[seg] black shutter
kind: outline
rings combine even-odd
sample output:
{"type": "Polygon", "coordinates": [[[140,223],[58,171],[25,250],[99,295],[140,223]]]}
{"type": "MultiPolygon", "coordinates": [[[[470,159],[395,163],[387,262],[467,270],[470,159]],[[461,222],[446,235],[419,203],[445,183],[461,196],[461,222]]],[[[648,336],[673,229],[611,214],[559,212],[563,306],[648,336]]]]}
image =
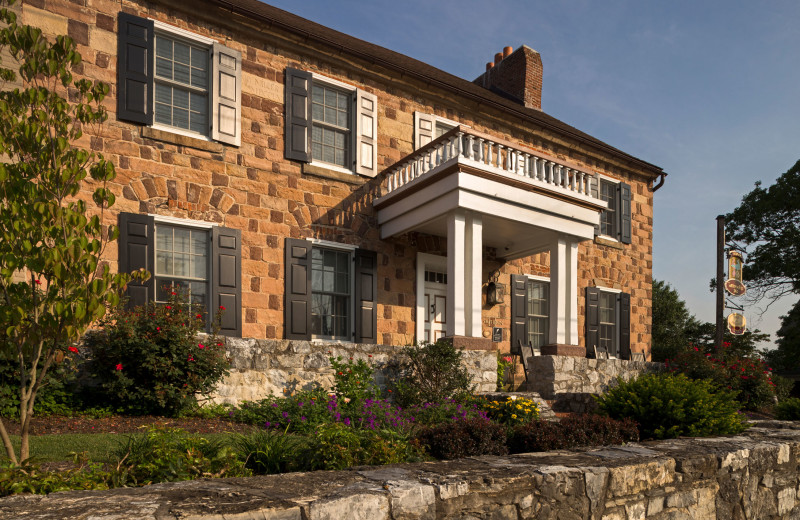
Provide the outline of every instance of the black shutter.
{"type": "Polygon", "coordinates": [[[287,68],[285,72],[285,152],[286,158],[305,162],[311,162],[310,138],[311,124],[311,102],[312,76],[310,72],[287,68]]]}
{"type": "Polygon", "coordinates": [[[619,305],[620,313],[618,321],[619,327],[619,357],[622,359],[631,359],[630,336],[630,294],[626,293],[621,293],[619,298],[620,306],[619,305]]]}
{"type": "Polygon", "coordinates": [[[119,272],[128,273],[142,269],[150,273],[150,278],[144,282],[130,282],[127,287],[126,292],[128,299],[127,305],[129,309],[143,305],[155,299],[155,288],[153,263],[154,247],[154,220],[152,216],[139,214],[125,213],[119,213],[119,220],[120,234],[118,242],[118,256],[119,272]]]}
{"type": "Polygon", "coordinates": [[[212,261],[212,301],[211,316],[216,316],[217,311],[221,311],[220,333],[227,336],[242,337],[241,286],[241,230],[221,227],[213,227],[212,232],[212,245],[211,249],[212,261]]]}
{"type": "Polygon", "coordinates": [[[618,190],[618,228],[619,230],[618,235],[620,242],[627,244],[631,244],[631,218],[632,214],[631,205],[631,185],[624,183],[620,183],[618,190]]]}
{"type": "Polygon", "coordinates": [[[149,125],[153,125],[153,85],[154,75],[153,68],[154,30],[154,21],[121,12],[118,16],[118,56],[117,113],[118,119],[149,125]]]}
{"type": "Polygon", "coordinates": [[[377,344],[377,252],[357,249],[354,256],[355,264],[355,293],[354,297],[355,305],[355,324],[354,341],[359,343],[377,344]]]}
{"type": "Polygon", "coordinates": [[[307,340],[311,338],[311,258],[312,246],[309,241],[287,238],[285,242],[285,300],[284,304],[285,316],[284,326],[286,339],[292,339],[307,340]]]}
{"type": "MultiPolygon", "coordinates": [[[[590,196],[596,199],[600,198],[599,197],[599,185],[600,181],[598,176],[597,175],[590,177],[589,186],[590,196]]],[[[595,236],[600,235],[600,227],[599,223],[594,226],[594,232],[595,236]]],[[[602,217],[602,210],[600,214],[602,217]]]]}
{"type": "Polygon", "coordinates": [[[594,356],[595,351],[595,347],[599,347],[599,300],[600,290],[595,287],[586,287],[586,345],[587,355],[594,356]]]}
{"type": "Polygon", "coordinates": [[[511,275],[511,314],[512,318],[510,335],[511,339],[510,352],[516,355],[522,355],[520,347],[520,343],[527,344],[527,311],[526,307],[527,285],[527,277],[519,275],[511,275]]]}

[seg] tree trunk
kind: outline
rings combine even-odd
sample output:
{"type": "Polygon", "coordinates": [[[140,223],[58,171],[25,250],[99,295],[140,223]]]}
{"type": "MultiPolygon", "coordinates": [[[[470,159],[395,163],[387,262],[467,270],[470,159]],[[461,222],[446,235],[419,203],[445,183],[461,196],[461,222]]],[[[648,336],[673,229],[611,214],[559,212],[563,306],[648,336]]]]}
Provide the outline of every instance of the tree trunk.
{"type": "Polygon", "coordinates": [[[13,464],[17,465],[18,461],[17,457],[9,436],[5,427],[4,421],[0,417],[0,438],[2,438],[3,444],[7,455],[13,464]]]}

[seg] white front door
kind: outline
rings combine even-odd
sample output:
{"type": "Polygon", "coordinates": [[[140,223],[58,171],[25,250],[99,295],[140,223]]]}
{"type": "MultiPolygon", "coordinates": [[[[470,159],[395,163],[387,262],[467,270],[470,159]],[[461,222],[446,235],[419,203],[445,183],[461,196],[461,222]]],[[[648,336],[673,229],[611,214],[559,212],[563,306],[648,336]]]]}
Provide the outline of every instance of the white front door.
{"type": "Polygon", "coordinates": [[[424,320],[424,341],[429,342],[434,342],[443,337],[446,332],[446,308],[447,294],[446,275],[441,273],[426,271],[425,275],[424,304],[423,308],[424,320]]]}

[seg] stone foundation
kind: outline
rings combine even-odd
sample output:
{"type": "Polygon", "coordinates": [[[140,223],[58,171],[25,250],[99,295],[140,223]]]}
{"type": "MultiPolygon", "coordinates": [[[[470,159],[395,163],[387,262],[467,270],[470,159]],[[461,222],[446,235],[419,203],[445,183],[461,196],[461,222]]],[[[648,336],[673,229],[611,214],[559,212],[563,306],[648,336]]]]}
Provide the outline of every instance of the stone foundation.
{"type": "MultiPolygon", "coordinates": [[[[244,400],[257,400],[273,395],[281,395],[301,390],[307,390],[320,386],[330,389],[333,385],[333,372],[329,360],[329,356],[368,361],[375,367],[375,381],[381,389],[385,389],[399,358],[401,347],[369,344],[319,343],[304,341],[225,338],[226,347],[231,363],[230,374],[218,385],[212,400],[216,403],[237,404],[244,400]]],[[[463,350],[463,361],[475,384],[478,392],[495,391],[497,378],[497,363],[496,352],[484,350],[463,350]]]]}
{"type": "Polygon", "coordinates": [[[783,423],[767,428],[754,428],[736,437],[674,440],[565,452],[535,453],[504,457],[480,457],[462,460],[244,478],[193,481],[107,491],[71,491],[42,496],[16,496],[0,499],[0,517],[21,520],[69,519],[206,520],[399,520],[476,519],[509,520],[538,519],[623,520],[787,519],[800,517],[800,434],[797,425],[783,423]]]}
{"type": "Polygon", "coordinates": [[[555,401],[552,406],[556,412],[583,412],[591,409],[594,403],[592,396],[601,394],[607,391],[609,387],[614,386],[619,378],[627,381],[642,373],[663,370],[663,365],[658,363],[612,359],[593,359],[564,356],[541,355],[529,357],[529,366],[528,389],[539,394],[543,399],[555,401]]]}

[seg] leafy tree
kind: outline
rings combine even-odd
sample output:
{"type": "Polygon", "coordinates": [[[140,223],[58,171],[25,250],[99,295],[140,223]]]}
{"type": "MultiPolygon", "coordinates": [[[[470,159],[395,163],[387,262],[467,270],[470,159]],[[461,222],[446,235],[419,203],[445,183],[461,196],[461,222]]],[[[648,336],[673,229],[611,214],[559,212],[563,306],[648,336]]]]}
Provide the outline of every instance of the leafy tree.
{"type": "MultiPolygon", "coordinates": [[[[730,356],[743,357],[758,357],[757,344],[763,342],[770,341],[770,334],[762,333],[759,329],[751,330],[747,330],[743,335],[733,335],[726,329],[724,332],[723,343],[727,345],[726,350],[730,356]]],[[[716,324],[709,322],[698,322],[687,330],[687,336],[689,339],[689,344],[698,347],[705,352],[712,353],[716,350],[716,324]]]]}
{"type": "Polygon", "coordinates": [[[0,419],[0,436],[11,462],[17,463],[29,458],[30,423],[37,394],[48,372],[58,360],[75,352],[75,346],[89,326],[105,314],[107,306],[118,304],[120,292],[131,277],[124,274],[112,274],[107,264],[101,260],[105,247],[120,234],[116,226],[103,226],[103,214],[114,202],[114,196],[106,186],[115,176],[114,165],[101,156],[76,146],[87,128],[95,133],[108,116],[101,102],[109,91],[108,85],[83,79],[74,80],[71,70],[82,61],[72,40],[62,35],[49,42],[36,27],[17,25],[15,13],[8,8],[14,0],[0,0],[0,50],[10,54],[13,69],[1,63],[0,76],[4,82],[17,82],[11,89],[6,83],[0,93],[0,242],[0,348],[14,356],[20,367],[20,395],[21,447],[17,457],[4,424],[0,419]],[[93,189],[91,212],[79,193],[83,183],[93,189]]]}
{"type": "Polygon", "coordinates": [[[748,294],[755,300],[766,297],[773,301],[789,293],[800,293],[800,160],[766,189],[761,187],[761,182],[756,182],[754,189],[743,198],[740,206],[726,216],[726,227],[728,238],[748,246],[755,246],[747,256],[743,274],[748,286],[748,294]]]}
{"type": "Polygon", "coordinates": [[[781,326],[777,332],[777,349],[769,351],[765,351],[764,355],[773,368],[780,370],[797,370],[800,366],[800,299],[792,308],[787,315],[781,317],[781,326]]]}
{"type": "Polygon", "coordinates": [[[688,332],[699,324],[697,320],[690,314],[685,302],[680,297],[677,291],[671,287],[669,283],[659,280],[654,280],[652,286],[652,357],[654,361],[662,361],[673,357],[686,349],[690,342],[688,332]]]}

